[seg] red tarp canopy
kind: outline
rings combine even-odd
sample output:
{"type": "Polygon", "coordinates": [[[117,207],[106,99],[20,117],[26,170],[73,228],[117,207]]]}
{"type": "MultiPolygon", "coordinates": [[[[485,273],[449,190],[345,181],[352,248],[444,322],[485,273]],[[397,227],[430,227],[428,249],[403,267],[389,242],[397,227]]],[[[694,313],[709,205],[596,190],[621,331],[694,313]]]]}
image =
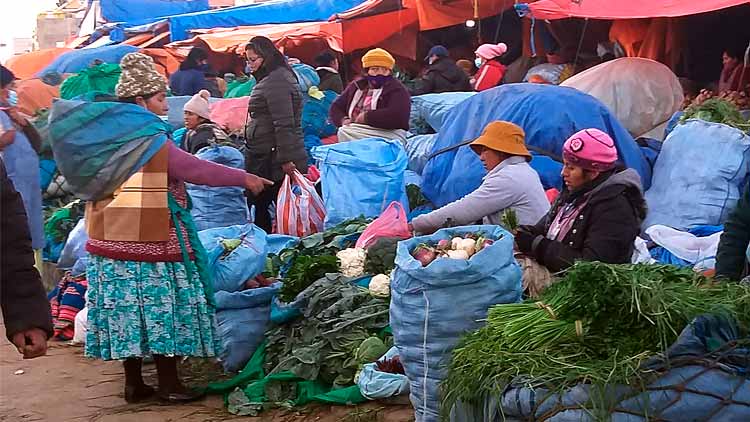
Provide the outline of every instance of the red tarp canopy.
{"type": "Polygon", "coordinates": [[[513,6],[514,1],[507,0],[404,0],[405,7],[414,8],[418,11],[420,31],[425,31],[448,27],[464,23],[468,20],[477,18],[481,19],[494,16],[501,14],[504,10],[513,6]]]}
{"type": "Polygon", "coordinates": [[[528,5],[533,17],[539,19],[560,19],[574,17],[600,19],[623,19],[685,16],[718,10],[738,5],[750,3],[748,0],[630,0],[624,1],[602,0],[540,0],[528,5]]]}
{"type": "Polygon", "coordinates": [[[167,48],[177,55],[184,56],[190,47],[202,45],[217,53],[234,53],[241,54],[244,50],[244,46],[253,36],[267,36],[282,50],[304,49],[304,44],[309,42],[316,43],[324,42],[329,48],[346,54],[356,50],[378,46],[392,49],[394,54],[410,58],[416,57],[417,13],[413,8],[390,12],[358,18],[328,22],[315,22],[250,26],[244,27],[195,31],[200,33],[189,40],[169,44],[167,48]],[[404,36],[399,46],[388,41],[396,34],[404,36]],[[403,39],[413,39],[415,42],[404,42],[403,39]],[[383,45],[387,42],[395,45],[383,45]]]}
{"type": "Polygon", "coordinates": [[[5,66],[13,72],[18,79],[27,79],[32,78],[40,71],[46,67],[59,56],[71,50],[67,48],[51,48],[31,52],[13,57],[7,60],[5,66]]]}

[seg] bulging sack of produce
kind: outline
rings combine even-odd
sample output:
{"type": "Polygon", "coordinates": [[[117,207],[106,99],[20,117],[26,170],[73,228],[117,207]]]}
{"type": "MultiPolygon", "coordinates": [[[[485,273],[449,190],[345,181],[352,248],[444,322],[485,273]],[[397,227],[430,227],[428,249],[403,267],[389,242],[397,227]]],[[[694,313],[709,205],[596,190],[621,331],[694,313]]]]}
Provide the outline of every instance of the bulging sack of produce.
{"type": "MultiPolygon", "coordinates": [[[[249,213],[243,187],[213,187],[198,185],[186,184],[192,203],[191,214],[194,220],[197,230],[201,230],[245,224],[248,220],[249,213]]],[[[197,153],[196,157],[233,168],[244,169],[244,156],[239,150],[230,146],[210,146],[202,149],[197,153]]]]}
{"type": "Polygon", "coordinates": [[[324,221],[326,214],[323,202],[312,183],[305,178],[301,173],[295,171],[293,179],[286,174],[277,198],[276,215],[277,233],[300,237],[304,237],[324,230],[324,221]]]}
{"type": "Polygon", "coordinates": [[[407,239],[413,235],[409,229],[406,212],[403,206],[400,202],[394,201],[387,208],[382,215],[369,224],[357,241],[355,247],[365,249],[378,240],[385,237],[407,239]]]}
{"type": "Polygon", "coordinates": [[[479,328],[491,305],[518,302],[521,298],[521,271],[513,256],[513,236],[499,226],[467,226],[440,230],[433,235],[409,239],[398,244],[395,273],[391,285],[390,322],[401,361],[411,385],[411,398],[418,422],[439,420],[440,383],[446,375],[452,352],[462,334],[479,328]],[[436,258],[429,263],[418,260],[411,255],[417,247],[446,248],[454,252],[463,247],[469,235],[486,238],[488,242],[475,239],[474,246],[486,245],[468,259],[436,258]],[[456,245],[450,245],[455,239],[456,245]]]}
{"type": "Polygon", "coordinates": [[[247,281],[262,273],[265,267],[267,252],[267,235],[263,230],[251,224],[247,224],[206,230],[199,232],[199,238],[207,252],[210,269],[212,273],[214,291],[236,292],[242,289],[247,281]]]}
{"type": "Polygon", "coordinates": [[[750,136],[738,129],[722,124],[693,119],[676,126],[663,143],[661,152],[655,164],[651,188],[644,193],[648,208],[648,214],[643,225],[643,229],[659,224],[685,231],[699,225],[722,225],[735,207],[742,193],[742,188],[750,172],[750,136]]]}
{"type": "Polygon", "coordinates": [[[358,376],[357,383],[363,396],[370,400],[384,399],[405,394],[409,392],[409,380],[403,373],[403,366],[401,365],[397,347],[393,347],[382,357],[377,362],[366,364],[358,376]]]}
{"type": "Polygon", "coordinates": [[[430,128],[437,132],[441,129],[445,117],[449,111],[468,98],[476,94],[472,92],[450,92],[444,93],[428,94],[412,97],[412,105],[410,119],[410,128],[414,123],[417,126],[423,126],[422,122],[426,123],[430,128]]]}
{"type": "Polygon", "coordinates": [[[406,209],[408,202],[404,180],[404,174],[407,164],[406,152],[399,140],[365,139],[360,141],[321,146],[314,148],[312,154],[319,164],[323,189],[323,198],[326,209],[325,227],[329,228],[350,219],[362,216],[371,218],[379,216],[392,201],[400,201],[406,209]]]}
{"type": "Polygon", "coordinates": [[[217,327],[217,333],[220,339],[221,347],[219,357],[225,370],[229,372],[236,372],[244,367],[259,345],[263,342],[269,321],[270,315],[271,302],[282,283],[275,283],[271,286],[245,290],[233,293],[222,291],[215,292],[217,327]]]}

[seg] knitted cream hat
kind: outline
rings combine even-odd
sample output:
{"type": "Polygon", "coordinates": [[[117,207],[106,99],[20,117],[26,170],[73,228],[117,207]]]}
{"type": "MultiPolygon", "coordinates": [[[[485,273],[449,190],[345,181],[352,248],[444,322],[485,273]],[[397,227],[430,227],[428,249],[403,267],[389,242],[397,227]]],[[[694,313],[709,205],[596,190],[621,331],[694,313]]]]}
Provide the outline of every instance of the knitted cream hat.
{"type": "Polygon", "coordinates": [[[210,113],[209,104],[210,92],[206,90],[201,90],[198,94],[194,95],[184,106],[184,111],[191,112],[205,119],[210,120],[210,113]]]}
{"type": "Polygon", "coordinates": [[[149,56],[139,53],[129,53],[123,57],[120,63],[121,73],[118,83],[115,89],[115,94],[120,98],[130,98],[140,96],[145,96],[167,91],[167,85],[164,77],[155,70],[155,65],[153,59],[149,56]]]}

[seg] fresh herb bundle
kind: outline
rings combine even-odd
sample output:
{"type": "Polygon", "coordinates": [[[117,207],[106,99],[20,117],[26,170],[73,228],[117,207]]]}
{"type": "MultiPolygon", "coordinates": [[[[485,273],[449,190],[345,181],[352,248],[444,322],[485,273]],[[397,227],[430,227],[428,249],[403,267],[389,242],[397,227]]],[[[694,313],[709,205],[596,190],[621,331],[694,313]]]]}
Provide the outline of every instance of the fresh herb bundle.
{"type": "Polygon", "coordinates": [[[666,351],[689,322],[700,314],[717,313],[732,316],[747,329],[750,318],[750,286],[733,283],[713,283],[690,270],[666,265],[612,265],[594,262],[580,262],[567,271],[562,280],[545,291],[539,301],[495,306],[490,310],[486,326],[466,336],[454,351],[448,377],[444,383],[443,409],[449,411],[457,400],[474,401],[486,394],[499,394],[513,380],[524,379],[530,386],[540,386],[553,391],[561,391],[580,383],[602,386],[613,384],[643,386],[649,373],[640,367],[645,360],[666,351]]]}
{"type": "Polygon", "coordinates": [[[736,105],[726,99],[713,97],[699,104],[695,104],[691,105],[685,109],[680,121],[682,123],[689,119],[699,119],[710,122],[725,124],[739,129],[745,132],[750,132],[750,121],[744,119],[736,105]]]}

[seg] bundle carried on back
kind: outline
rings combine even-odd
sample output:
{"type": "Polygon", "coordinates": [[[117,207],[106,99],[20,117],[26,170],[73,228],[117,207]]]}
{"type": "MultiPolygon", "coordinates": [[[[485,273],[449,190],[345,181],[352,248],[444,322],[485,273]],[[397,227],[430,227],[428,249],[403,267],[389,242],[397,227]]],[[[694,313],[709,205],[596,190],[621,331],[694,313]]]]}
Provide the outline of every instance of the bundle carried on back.
{"type": "Polygon", "coordinates": [[[52,150],[59,170],[79,198],[89,201],[101,199],[110,195],[130,177],[147,163],[165,144],[168,139],[169,126],[156,115],[143,108],[133,104],[102,102],[91,103],[87,102],[61,100],[54,103],[49,119],[49,130],[52,150]]]}

